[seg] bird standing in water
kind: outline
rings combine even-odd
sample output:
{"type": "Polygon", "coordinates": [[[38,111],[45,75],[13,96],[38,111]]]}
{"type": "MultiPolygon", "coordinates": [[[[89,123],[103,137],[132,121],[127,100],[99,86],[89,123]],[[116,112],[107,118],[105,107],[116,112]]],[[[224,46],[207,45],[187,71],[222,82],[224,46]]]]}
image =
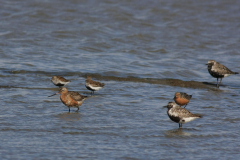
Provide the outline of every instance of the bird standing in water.
{"type": "Polygon", "coordinates": [[[85,85],[87,89],[92,91],[91,94],[94,94],[94,91],[97,91],[103,88],[105,84],[103,83],[91,80],[91,77],[89,76],[87,76],[87,79],[85,81],[85,85]]]}
{"type": "Polygon", "coordinates": [[[168,109],[167,113],[170,119],[175,122],[178,123],[179,123],[179,128],[182,128],[182,124],[192,121],[198,118],[201,118],[201,116],[193,114],[186,109],[179,106],[175,103],[173,102],[169,102],[167,106],[166,106],[168,109]]]}
{"type": "Polygon", "coordinates": [[[184,109],[186,107],[192,97],[192,95],[188,95],[187,93],[180,92],[176,92],[174,98],[175,102],[179,105],[181,106],[185,105],[184,109]]]}
{"type": "Polygon", "coordinates": [[[71,81],[64,78],[65,77],[57,76],[53,76],[51,80],[53,84],[57,86],[62,87],[71,82],[71,81]]]}
{"type": "Polygon", "coordinates": [[[61,88],[59,92],[50,96],[49,97],[53,96],[57,94],[61,94],[60,98],[63,104],[67,106],[69,109],[69,113],[71,107],[78,108],[76,112],[78,112],[79,108],[79,106],[81,106],[83,102],[83,101],[87,99],[87,96],[80,95],[78,92],[72,91],[68,91],[67,88],[63,87],[65,88],[61,88]]]}
{"type": "Polygon", "coordinates": [[[235,74],[239,74],[238,72],[234,72],[229,69],[223,65],[213,60],[209,60],[207,64],[205,65],[208,65],[208,70],[211,76],[214,76],[212,77],[217,78],[217,88],[219,88],[219,86],[222,80],[222,78],[224,78],[231,75],[235,74]],[[218,83],[218,79],[220,78],[220,83],[218,83]]]}

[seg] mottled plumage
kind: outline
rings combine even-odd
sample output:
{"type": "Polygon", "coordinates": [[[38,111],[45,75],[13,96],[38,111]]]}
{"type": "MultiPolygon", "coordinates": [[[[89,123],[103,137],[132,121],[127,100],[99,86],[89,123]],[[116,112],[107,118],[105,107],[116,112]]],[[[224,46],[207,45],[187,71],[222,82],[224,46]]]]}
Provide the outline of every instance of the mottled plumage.
{"type": "Polygon", "coordinates": [[[176,92],[174,98],[175,102],[179,105],[181,106],[185,105],[184,109],[186,107],[192,97],[192,95],[188,95],[187,93],[180,92],[176,92]]]}
{"type": "Polygon", "coordinates": [[[87,89],[92,91],[92,94],[94,94],[94,91],[97,91],[104,87],[104,85],[106,84],[95,81],[91,80],[91,77],[89,76],[87,76],[87,79],[85,81],[85,85],[87,89]]]}
{"type": "Polygon", "coordinates": [[[57,76],[53,76],[51,80],[52,81],[54,85],[61,87],[66,85],[67,84],[71,82],[71,81],[64,78],[65,77],[57,76]]]}
{"type": "Polygon", "coordinates": [[[229,69],[223,65],[213,60],[209,60],[207,65],[208,65],[208,70],[211,76],[214,76],[212,77],[217,78],[217,86],[218,88],[222,80],[222,78],[229,76],[233,74],[238,74],[238,72],[234,72],[229,69]],[[220,82],[218,85],[218,78],[220,78],[220,82]]]}
{"type": "Polygon", "coordinates": [[[169,102],[167,106],[166,106],[168,109],[167,113],[170,119],[175,122],[178,123],[179,123],[179,128],[182,128],[182,124],[189,122],[197,118],[201,118],[199,117],[201,116],[193,114],[186,109],[179,106],[175,103],[173,102],[169,102]]]}
{"type": "MultiPolygon", "coordinates": [[[[78,92],[70,91],[67,90],[67,88],[61,88],[59,92],[53,95],[60,94],[61,94],[60,98],[63,104],[67,106],[69,109],[69,113],[70,111],[70,107],[73,107],[78,108],[77,111],[79,110],[79,106],[81,106],[83,102],[83,101],[87,99],[87,96],[80,95],[78,92]]],[[[53,96],[52,94],[51,96],[53,96]]]]}

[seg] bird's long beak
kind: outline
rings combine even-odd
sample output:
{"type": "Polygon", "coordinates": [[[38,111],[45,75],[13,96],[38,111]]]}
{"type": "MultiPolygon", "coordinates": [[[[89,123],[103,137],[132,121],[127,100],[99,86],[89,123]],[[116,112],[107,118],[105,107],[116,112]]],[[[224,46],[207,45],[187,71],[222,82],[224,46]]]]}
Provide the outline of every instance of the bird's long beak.
{"type": "Polygon", "coordinates": [[[163,108],[167,108],[167,104],[166,106],[161,107],[163,108]]]}
{"type": "Polygon", "coordinates": [[[61,93],[58,92],[52,95],[48,96],[49,97],[50,97],[54,96],[61,93]]]}
{"type": "Polygon", "coordinates": [[[204,64],[207,65],[209,64],[204,64]]]}

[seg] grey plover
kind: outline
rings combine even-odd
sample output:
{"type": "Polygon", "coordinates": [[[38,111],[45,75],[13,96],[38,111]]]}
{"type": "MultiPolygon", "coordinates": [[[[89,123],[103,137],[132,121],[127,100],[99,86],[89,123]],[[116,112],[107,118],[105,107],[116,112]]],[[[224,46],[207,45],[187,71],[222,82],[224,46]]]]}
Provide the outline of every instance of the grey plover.
{"type": "Polygon", "coordinates": [[[51,80],[53,84],[57,86],[62,87],[71,82],[71,81],[64,78],[65,77],[57,76],[53,76],[51,80]]]}
{"type": "Polygon", "coordinates": [[[97,91],[103,88],[105,84],[103,83],[102,83],[95,81],[91,80],[91,77],[89,76],[87,76],[87,79],[85,81],[85,85],[87,89],[92,91],[91,94],[94,94],[94,91],[97,91]]]}
{"type": "Polygon", "coordinates": [[[198,118],[201,118],[201,116],[190,113],[188,110],[179,106],[174,102],[169,102],[167,106],[166,106],[168,109],[167,113],[170,119],[175,122],[178,123],[179,123],[179,128],[182,128],[182,124],[189,122],[198,118]]]}
{"type": "Polygon", "coordinates": [[[61,94],[60,98],[63,104],[67,106],[69,109],[69,113],[71,107],[78,108],[76,112],[78,112],[79,108],[79,106],[81,106],[83,102],[83,101],[87,99],[87,96],[84,96],[78,93],[79,92],[72,91],[68,91],[67,88],[63,87],[65,88],[61,88],[59,92],[54,94],[50,96],[47,97],[49,97],[59,94],[61,94]]]}
{"type": "Polygon", "coordinates": [[[188,95],[187,93],[180,92],[176,92],[174,98],[175,102],[179,105],[181,106],[185,105],[184,109],[186,107],[192,97],[192,95],[188,95]]]}
{"type": "Polygon", "coordinates": [[[214,76],[212,77],[217,78],[217,86],[218,88],[222,80],[222,78],[235,74],[239,74],[238,72],[234,72],[229,69],[223,65],[213,60],[209,60],[207,65],[208,65],[208,70],[211,76],[214,76]],[[220,83],[218,83],[218,79],[220,78],[220,83]]]}

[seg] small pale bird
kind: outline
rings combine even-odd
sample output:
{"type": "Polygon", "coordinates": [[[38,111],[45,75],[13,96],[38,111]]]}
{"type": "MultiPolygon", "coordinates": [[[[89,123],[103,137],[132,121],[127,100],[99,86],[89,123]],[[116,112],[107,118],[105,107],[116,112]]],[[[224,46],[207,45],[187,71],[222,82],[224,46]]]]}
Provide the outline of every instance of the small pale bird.
{"type": "Polygon", "coordinates": [[[239,74],[238,72],[234,72],[229,69],[223,65],[213,60],[209,60],[207,64],[205,65],[208,65],[208,70],[211,76],[214,76],[212,77],[217,78],[217,86],[219,89],[219,86],[222,80],[222,78],[235,74],[239,74]],[[218,83],[218,79],[220,78],[220,83],[218,83]]]}
{"type": "Polygon", "coordinates": [[[201,116],[190,113],[188,110],[179,106],[174,102],[169,102],[167,106],[166,106],[168,109],[167,113],[170,119],[175,122],[178,123],[179,123],[179,128],[182,128],[182,124],[192,121],[198,118],[201,118],[201,116]]]}
{"type": "Polygon", "coordinates": [[[78,108],[76,112],[78,112],[79,108],[79,106],[81,106],[83,102],[83,101],[87,99],[87,96],[84,96],[78,93],[79,92],[72,91],[68,91],[67,88],[63,87],[65,88],[60,88],[60,91],[59,92],[54,94],[50,96],[47,97],[49,97],[59,94],[61,94],[60,98],[63,104],[67,106],[69,109],[69,113],[71,107],[78,108]]]}
{"type": "Polygon", "coordinates": [[[181,106],[185,105],[184,109],[186,107],[192,97],[192,95],[188,95],[187,93],[180,92],[176,92],[174,98],[173,98],[177,104],[181,106]]]}
{"type": "Polygon", "coordinates": [[[51,80],[53,84],[57,86],[62,87],[71,82],[71,81],[64,78],[65,77],[57,76],[53,76],[51,80]]]}
{"type": "Polygon", "coordinates": [[[85,81],[85,85],[87,89],[92,91],[91,94],[94,94],[94,91],[97,91],[103,88],[105,84],[103,83],[91,80],[91,77],[89,76],[87,76],[87,79],[85,81]]]}

